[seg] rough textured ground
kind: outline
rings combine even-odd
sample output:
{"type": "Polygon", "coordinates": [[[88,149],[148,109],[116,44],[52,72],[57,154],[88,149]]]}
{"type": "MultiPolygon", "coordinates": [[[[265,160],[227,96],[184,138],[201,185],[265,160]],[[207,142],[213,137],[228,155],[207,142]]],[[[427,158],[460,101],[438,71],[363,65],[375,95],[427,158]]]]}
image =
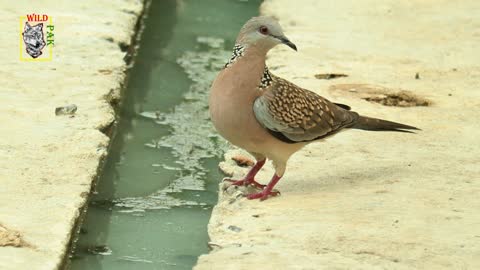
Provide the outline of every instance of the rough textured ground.
{"type": "MultiPolygon", "coordinates": [[[[291,159],[285,176],[277,186],[283,195],[263,202],[247,200],[241,196],[242,191],[231,188],[221,192],[219,204],[215,207],[209,228],[213,252],[201,257],[195,269],[480,269],[480,184],[478,180],[480,173],[480,89],[480,20],[480,2],[473,0],[458,2],[445,0],[435,1],[372,1],[267,0],[262,7],[262,13],[279,19],[289,37],[299,48],[298,54],[285,47],[270,53],[269,64],[273,72],[335,101],[348,104],[361,113],[418,126],[423,130],[417,134],[369,132],[354,130],[342,133],[321,143],[309,145],[291,159]],[[325,81],[325,73],[341,73],[349,76],[325,81]]],[[[239,177],[247,170],[234,166],[230,152],[220,168],[239,177]]],[[[273,172],[270,165],[258,176],[262,182],[267,182],[273,172]]]]}
{"type": "Polygon", "coordinates": [[[124,79],[126,64],[123,58],[126,53],[120,50],[118,43],[129,44],[143,2],[139,0],[117,1],[115,5],[108,1],[4,1],[0,10],[0,26],[2,30],[0,53],[0,131],[0,269],[55,269],[60,266],[70,239],[72,227],[79,214],[79,210],[84,204],[101,159],[105,154],[109,138],[98,130],[112,123],[114,115],[108,100],[117,94],[124,79]],[[19,17],[33,12],[53,16],[55,28],[55,44],[53,62],[19,62],[19,17]],[[75,117],[55,116],[55,108],[74,103],[78,108],[75,117]]]}

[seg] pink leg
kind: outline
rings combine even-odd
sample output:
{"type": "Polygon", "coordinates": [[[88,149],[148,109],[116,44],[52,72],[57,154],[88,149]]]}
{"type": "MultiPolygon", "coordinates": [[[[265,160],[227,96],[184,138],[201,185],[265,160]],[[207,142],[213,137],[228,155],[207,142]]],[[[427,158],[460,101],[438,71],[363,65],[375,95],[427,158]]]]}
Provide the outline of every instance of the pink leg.
{"type": "Polygon", "coordinates": [[[259,199],[262,201],[266,199],[271,195],[272,196],[276,196],[280,194],[281,193],[277,191],[273,191],[272,192],[273,188],[281,178],[282,177],[278,176],[275,173],[271,180],[268,184],[264,189],[264,190],[258,193],[251,194],[246,197],[251,200],[254,199],[259,199]]]}
{"type": "Polygon", "coordinates": [[[258,188],[264,188],[265,186],[255,181],[254,177],[263,166],[265,164],[266,160],[267,159],[262,159],[264,160],[257,161],[257,162],[248,173],[242,180],[224,179],[224,181],[227,181],[232,182],[232,185],[242,186],[247,186],[251,184],[258,188]]]}

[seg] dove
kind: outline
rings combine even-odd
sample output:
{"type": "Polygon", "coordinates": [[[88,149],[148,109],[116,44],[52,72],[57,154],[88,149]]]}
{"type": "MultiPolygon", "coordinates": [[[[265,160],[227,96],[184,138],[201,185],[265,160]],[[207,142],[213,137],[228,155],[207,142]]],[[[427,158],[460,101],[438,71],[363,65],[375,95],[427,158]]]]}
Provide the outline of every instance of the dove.
{"type": "Polygon", "coordinates": [[[281,44],[285,45],[296,51],[298,47],[285,36],[279,23],[271,17],[254,17],[247,21],[238,34],[231,57],[216,77],[211,86],[209,100],[209,108],[211,120],[218,133],[232,144],[249,152],[257,161],[244,178],[239,180],[225,179],[235,185],[253,185],[262,191],[247,195],[247,199],[257,199],[264,200],[280,193],[273,189],[285,172],[289,158],[307,144],[314,143],[348,129],[358,129],[372,131],[394,131],[411,133],[416,127],[390,121],[363,116],[351,110],[349,106],[332,102],[314,92],[307,90],[271,73],[266,65],[266,54],[274,47],[281,44]],[[266,186],[255,181],[255,176],[265,163],[267,159],[271,160],[276,172],[266,186]]]}

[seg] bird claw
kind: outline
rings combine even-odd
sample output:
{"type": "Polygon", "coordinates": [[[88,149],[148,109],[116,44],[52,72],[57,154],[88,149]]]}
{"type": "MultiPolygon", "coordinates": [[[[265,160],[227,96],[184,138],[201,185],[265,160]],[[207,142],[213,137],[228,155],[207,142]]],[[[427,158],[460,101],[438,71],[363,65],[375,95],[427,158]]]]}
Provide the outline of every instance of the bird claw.
{"type": "Polygon", "coordinates": [[[262,201],[266,200],[269,196],[276,196],[280,195],[280,192],[278,191],[267,191],[266,189],[258,193],[254,193],[249,195],[247,195],[247,199],[251,200],[255,199],[259,199],[262,201]]]}
{"type": "Polygon", "coordinates": [[[239,186],[245,186],[252,185],[258,188],[263,189],[266,185],[261,184],[257,182],[253,179],[248,179],[236,180],[228,178],[227,178],[222,181],[232,182],[232,185],[239,186]]]}

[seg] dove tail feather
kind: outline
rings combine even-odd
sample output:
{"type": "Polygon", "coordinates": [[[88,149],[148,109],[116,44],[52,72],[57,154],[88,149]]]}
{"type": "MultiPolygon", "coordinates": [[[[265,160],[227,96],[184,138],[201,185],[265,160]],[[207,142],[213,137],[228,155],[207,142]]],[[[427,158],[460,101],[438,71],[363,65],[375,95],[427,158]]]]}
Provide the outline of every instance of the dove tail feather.
{"type": "Polygon", "coordinates": [[[367,117],[363,116],[359,116],[359,117],[354,125],[349,128],[358,129],[372,131],[393,131],[400,132],[415,133],[410,130],[421,130],[415,127],[403,124],[385,120],[367,117]]]}

